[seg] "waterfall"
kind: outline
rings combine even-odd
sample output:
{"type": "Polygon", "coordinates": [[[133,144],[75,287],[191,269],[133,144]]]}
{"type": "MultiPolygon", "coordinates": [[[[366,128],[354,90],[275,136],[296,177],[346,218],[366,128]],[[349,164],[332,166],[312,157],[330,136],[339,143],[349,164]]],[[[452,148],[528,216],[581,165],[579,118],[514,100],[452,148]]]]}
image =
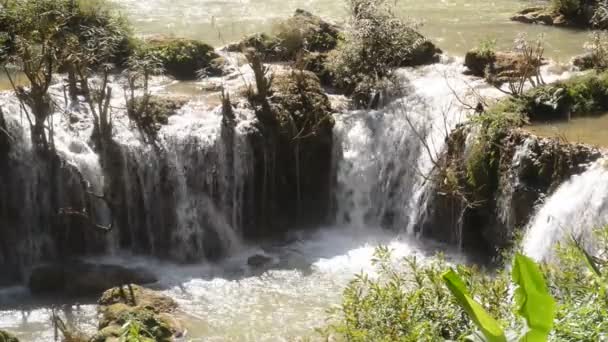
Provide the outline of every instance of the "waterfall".
{"type": "Polygon", "coordinates": [[[583,242],[589,244],[593,241],[592,233],[594,229],[603,227],[608,224],[608,163],[606,159],[601,159],[593,164],[588,170],[581,174],[574,176],[568,181],[560,186],[542,205],[530,223],[523,241],[523,247],[524,253],[538,260],[550,259],[553,254],[553,249],[558,242],[562,242],[571,237],[582,238],[583,242]]]}
{"type": "Polygon", "coordinates": [[[192,261],[207,257],[214,258],[221,254],[227,254],[239,246],[243,219],[241,209],[244,205],[244,187],[252,172],[249,147],[245,136],[251,113],[244,111],[239,112],[241,125],[237,126],[235,134],[226,135],[234,141],[224,141],[221,137],[221,109],[217,108],[211,111],[189,104],[162,129],[160,142],[157,148],[137,143],[120,144],[120,152],[122,159],[120,183],[128,190],[123,193],[124,198],[122,234],[122,244],[137,246],[147,253],[183,261],[192,261]]]}
{"type": "Polygon", "coordinates": [[[337,169],[337,223],[358,227],[384,227],[412,233],[426,203],[428,190],[431,182],[428,180],[438,156],[443,150],[446,138],[456,124],[465,119],[465,111],[455,96],[465,99],[471,87],[479,87],[481,83],[462,75],[463,69],[461,61],[446,61],[439,64],[412,69],[400,69],[398,75],[404,79],[403,96],[397,98],[380,110],[346,112],[336,116],[335,134],[340,155],[337,169]]]}
{"type": "MultiPolygon", "coordinates": [[[[4,163],[0,175],[0,263],[10,278],[22,277],[24,269],[41,261],[68,258],[81,255],[127,251],[186,261],[217,258],[229,254],[240,246],[245,222],[244,208],[250,205],[245,189],[250,186],[253,168],[249,136],[252,130],[253,112],[242,108],[235,109],[237,121],[234,127],[223,127],[221,107],[211,109],[195,100],[186,105],[160,130],[156,146],[145,144],[127,117],[121,100],[113,99],[115,132],[105,160],[90,148],[89,139],[93,125],[85,107],[76,104],[65,113],[59,111],[52,116],[56,156],[47,160],[32,150],[27,121],[13,95],[5,92],[0,99],[10,132],[14,135],[8,158],[0,161],[4,163]],[[98,227],[113,227],[110,233],[101,232],[98,227]],[[223,129],[231,132],[222,135],[223,129]]],[[[61,103],[61,83],[51,89],[52,95],[61,103]]]]}

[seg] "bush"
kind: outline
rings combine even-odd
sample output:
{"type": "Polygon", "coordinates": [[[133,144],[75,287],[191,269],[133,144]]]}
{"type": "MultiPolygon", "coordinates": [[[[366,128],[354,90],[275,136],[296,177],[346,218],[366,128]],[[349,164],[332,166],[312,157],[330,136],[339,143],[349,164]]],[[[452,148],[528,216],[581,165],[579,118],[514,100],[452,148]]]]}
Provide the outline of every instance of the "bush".
{"type": "Polygon", "coordinates": [[[396,78],[393,73],[394,68],[416,64],[421,64],[426,58],[426,62],[432,62],[437,49],[415,30],[415,25],[400,19],[393,13],[392,3],[387,0],[349,0],[350,26],[345,34],[344,40],[339,43],[338,48],[330,53],[328,67],[335,77],[335,85],[349,95],[353,95],[355,105],[359,107],[367,107],[372,101],[372,96],[392,86],[396,78]]]}
{"type": "MultiPolygon", "coordinates": [[[[321,331],[326,335],[336,335],[350,341],[437,341],[446,340],[465,341],[477,328],[464,308],[452,296],[442,281],[442,275],[451,270],[441,257],[423,264],[411,256],[396,263],[391,260],[389,251],[383,247],[377,250],[375,263],[378,273],[377,279],[362,274],[350,283],[344,292],[341,306],[332,312],[333,323],[321,331]]],[[[548,341],[600,341],[608,338],[608,294],[604,288],[608,280],[606,252],[608,245],[608,227],[599,231],[599,236],[594,240],[599,253],[592,258],[573,241],[558,248],[556,261],[541,264],[540,269],[551,295],[557,304],[555,317],[548,341]]],[[[492,272],[486,272],[474,266],[459,265],[454,272],[463,282],[470,295],[501,326],[510,331],[523,331],[527,324],[522,318],[526,313],[520,310],[521,318],[514,314],[526,303],[520,300],[523,293],[516,291],[514,298],[509,285],[509,275],[503,266],[492,272]]],[[[518,277],[513,279],[520,285],[532,289],[521,283],[525,281],[525,272],[519,272],[518,277]]],[[[531,291],[531,296],[541,292],[531,291]]],[[[529,307],[539,313],[537,307],[529,307]]],[[[535,281],[532,285],[540,284],[535,281]]]]}

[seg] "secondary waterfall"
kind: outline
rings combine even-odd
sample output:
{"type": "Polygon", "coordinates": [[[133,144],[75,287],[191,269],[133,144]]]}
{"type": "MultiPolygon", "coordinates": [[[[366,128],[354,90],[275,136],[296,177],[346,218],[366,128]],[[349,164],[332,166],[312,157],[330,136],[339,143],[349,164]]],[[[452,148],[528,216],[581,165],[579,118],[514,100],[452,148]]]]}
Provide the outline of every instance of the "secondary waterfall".
{"type": "Polygon", "coordinates": [[[348,112],[336,116],[337,122],[335,133],[341,156],[337,172],[338,186],[338,207],[337,220],[339,224],[348,224],[355,228],[370,227],[386,227],[409,233],[413,233],[413,227],[418,221],[421,210],[425,205],[425,192],[430,184],[429,180],[434,164],[444,147],[446,138],[455,125],[465,119],[466,114],[455,95],[465,98],[469,88],[480,85],[463,76],[460,61],[446,61],[442,63],[414,69],[401,70],[400,75],[404,80],[403,95],[381,110],[348,112]]]}
{"type": "Polygon", "coordinates": [[[535,216],[531,221],[523,241],[523,247],[524,253],[538,260],[551,258],[556,243],[566,241],[569,237],[582,238],[583,243],[593,247],[593,229],[601,228],[608,224],[608,165],[606,159],[602,159],[595,163],[584,173],[574,176],[567,182],[560,186],[555,193],[548,197],[535,216]]]}

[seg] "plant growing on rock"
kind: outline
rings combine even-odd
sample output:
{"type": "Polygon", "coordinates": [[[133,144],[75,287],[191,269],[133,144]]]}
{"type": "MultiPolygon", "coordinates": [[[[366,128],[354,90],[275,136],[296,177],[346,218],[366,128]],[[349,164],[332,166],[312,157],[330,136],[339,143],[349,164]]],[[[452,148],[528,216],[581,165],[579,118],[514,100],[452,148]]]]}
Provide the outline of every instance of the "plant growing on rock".
{"type": "Polygon", "coordinates": [[[48,127],[47,122],[54,111],[55,106],[48,92],[53,80],[53,73],[57,70],[64,41],[63,30],[67,24],[68,14],[65,1],[41,0],[39,1],[6,1],[0,11],[0,15],[4,25],[5,59],[4,70],[9,79],[25,113],[31,128],[31,139],[33,144],[38,151],[47,151],[53,148],[52,137],[50,142],[47,135],[48,127]],[[29,88],[20,87],[14,83],[8,70],[9,64],[17,66],[23,73],[30,84],[29,88]],[[10,48],[6,44],[10,39],[10,48]]]}
{"type": "Polygon", "coordinates": [[[348,8],[350,16],[349,27],[344,36],[344,40],[338,44],[338,48],[329,55],[328,67],[335,77],[335,82],[337,87],[344,90],[347,95],[352,95],[356,107],[367,107],[374,102],[373,98],[383,93],[388,92],[391,87],[395,86],[396,77],[394,73],[395,68],[409,65],[416,59],[416,55],[421,47],[428,46],[426,39],[415,30],[415,25],[399,18],[394,13],[392,3],[387,0],[348,0],[348,8]]]}
{"type": "Polygon", "coordinates": [[[589,57],[589,63],[588,67],[590,67],[598,71],[603,71],[608,69],[608,35],[604,32],[598,31],[594,31],[591,35],[591,40],[585,43],[584,48],[588,51],[589,57]]]}
{"type": "MultiPolygon", "coordinates": [[[[112,96],[112,89],[110,85],[110,75],[115,69],[113,62],[117,53],[129,35],[130,28],[121,18],[112,13],[106,2],[98,1],[93,3],[89,2],[81,4],[71,10],[70,21],[66,28],[66,45],[65,56],[63,60],[69,71],[78,81],[82,89],[82,93],[92,115],[94,124],[93,141],[100,147],[111,139],[112,133],[112,123],[110,103],[112,96]],[[94,77],[96,73],[100,78],[94,77]]],[[[74,92],[75,85],[70,83],[70,89],[74,92]]]]}
{"type": "Polygon", "coordinates": [[[529,40],[526,34],[520,34],[515,40],[513,50],[519,57],[515,64],[515,69],[508,75],[506,75],[506,90],[502,86],[503,81],[496,78],[496,74],[490,71],[486,71],[486,77],[489,83],[495,85],[497,89],[509,95],[516,97],[522,96],[527,89],[526,86],[536,87],[545,84],[540,71],[544,56],[544,48],[542,35],[533,41],[529,40]]]}
{"type": "Polygon", "coordinates": [[[147,140],[151,143],[155,143],[160,125],[168,123],[167,114],[178,109],[182,105],[175,105],[168,101],[164,101],[152,95],[149,89],[149,81],[151,76],[163,74],[164,70],[162,61],[155,55],[143,50],[137,52],[127,61],[128,68],[122,73],[126,76],[127,84],[124,90],[125,102],[127,106],[127,113],[129,117],[135,124],[142,134],[143,139],[147,140]],[[141,95],[137,94],[141,91],[141,95]]]}

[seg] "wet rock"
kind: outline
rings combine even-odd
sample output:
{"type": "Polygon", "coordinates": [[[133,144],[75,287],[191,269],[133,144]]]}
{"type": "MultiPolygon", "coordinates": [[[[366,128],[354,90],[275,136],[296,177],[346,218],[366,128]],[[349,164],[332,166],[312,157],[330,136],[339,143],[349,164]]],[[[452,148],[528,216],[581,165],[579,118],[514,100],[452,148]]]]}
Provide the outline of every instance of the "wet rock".
{"type": "Polygon", "coordinates": [[[250,266],[256,268],[260,268],[270,264],[271,263],[273,259],[271,257],[264,255],[258,254],[248,258],[247,263],[250,266]]]}
{"type": "Polygon", "coordinates": [[[594,53],[586,53],[586,54],[575,56],[572,61],[572,64],[577,67],[582,71],[592,69],[595,67],[595,58],[593,54],[594,53]]]}
{"type": "Polygon", "coordinates": [[[215,52],[213,47],[200,41],[178,38],[159,37],[148,39],[145,43],[145,48],[147,52],[157,57],[162,63],[166,73],[174,77],[179,80],[193,80],[203,76],[221,76],[223,73],[223,66],[226,64],[224,59],[215,52]]]}
{"type": "Polygon", "coordinates": [[[414,44],[414,47],[409,55],[403,60],[401,62],[400,66],[404,67],[408,67],[426,65],[435,63],[439,62],[440,56],[443,52],[435,44],[428,40],[421,34],[417,32],[412,33],[415,39],[422,41],[418,44],[414,44]]]}
{"type": "Polygon", "coordinates": [[[98,301],[98,304],[103,307],[107,307],[116,304],[123,304],[129,306],[142,306],[151,308],[151,310],[157,313],[164,312],[173,312],[178,306],[176,302],[171,298],[158,292],[133,284],[129,286],[114,287],[104,292],[98,301]]]}
{"type": "Polygon", "coordinates": [[[310,71],[293,71],[288,73],[275,75],[266,105],[259,104],[253,99],[252,103],[258,116],[264,119],[259,121],[259,130],[250,136],[253,151],[254,175],[253,184],[255,197],[247,211],[252,213],[255,229],[245,229],[245,237],[255,239],[286,233],[289,226],[303,228],[323,224],[328,216],[332,177],[333,141],[332,129],[334,124],[331,105],[320,84],[319,78],[310,71]]]}
{"type": "Polygon", "coordinates": [[[556,17],[560,15],[555,13],[544,7],[531,7],[533,8],[528,8],[521,11],[511,18],[512,21],[516,21],[524,23],[534,24],[538,24],[553,25],[555,16],[556,17]]]}
{"type": "Polygon", "coordinates": [[[498,84],[504,83],[511,79],[518,77],[521,73],[526,61],[525,57],[521,54],[513,52],[504,52],[480,51],[475,49],[468,52],[465,57],[465,65],[468,69],[468,73],[475,76],[488,78],[498,84]]]}
{"type": "Polygon", "coordinates": [[[522,10],[512,17],[511,20],[530,24],[539,24],[565,27],[588,28],[597,28],[602,29],[608,27],[608,19],[600,8],[597,1],[581,1],[576,4],[577,7],[573,8],[558,10],[551,7],[533,7],[522,10]]]}
{"type": "Polygon", "coordinates": [[[467,178],[470,171],[470,163],[474,157],[467,146],[475,137],[475,133],[466,127],[460,127],[451,134],[448,140],[448,148],[441,160],[442,170],[436,173],[433,195],[423,221],[418,228],[425,236],[449,243],[461,243],[465,250],[481,252],[485,255],[494,255],[496,250],[510,246],[518,229],[523,229],[534,213],[536,205],[544,198],[556,190],[558,186],[575,174],[583,172],[588,164],[600,158],[602,154],[596,149],[585,145],[565,143],[557,139],[539,138],[521,129],[513,128],[502,132],[498,144],[500,148],[494,149],[493,162],[483,170],[487,173],[483,189],[476,188],[467,178]],[[463,197],[449,189],[451,185],[467,196],[463,197]]]}
{"type": "Polygon", "coordinates": [[[80,295],[99,294],[109,288],[128,283],[143,284],[153,283],[157,281],[156,277],[147,270],[139,268],[127,268],[122,266],[84,263],[78,263],[60,264],[52,264],[40,266],[33,269],[29,279],[28,285],[31,291],[36,294],[53,293],[63,293],[71,295],[80,295]]]}
{"type": "Polygon", "coordinates": [[[0,330],[0,342],[19,342],[19,340],[14,336],[6,331],[0,330]]]}
{"type": "Polygon", "coordinates": [[[181,323],[174,315],[178,305],[174,300],[160,293],[131,284],[111,289],[105,292],[98,301],[100,317],[99,326],[99,332],[93,337],[92,341],[110,341],[114,338],[120,337],[124,330],[125,324],[136,325],[141,329],[151,334],[154,341],[173,341],[175,337],[183,336],[184,330],[181,323]]]}

